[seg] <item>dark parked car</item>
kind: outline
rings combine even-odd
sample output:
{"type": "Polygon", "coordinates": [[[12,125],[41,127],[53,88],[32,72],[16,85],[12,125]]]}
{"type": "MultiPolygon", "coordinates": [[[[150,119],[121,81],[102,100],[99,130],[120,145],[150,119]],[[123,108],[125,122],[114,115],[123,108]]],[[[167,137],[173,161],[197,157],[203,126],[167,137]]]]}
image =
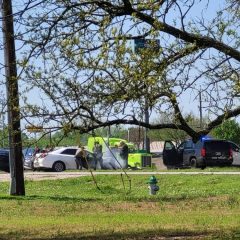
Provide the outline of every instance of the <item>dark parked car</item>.
{"type": "Polygon", "coordinates": [[[223,140],[206,139],[202,139],[195,143],[191,140],[184,141],[176,148],[174,144],[170,141],[166,141],[164,145],[163,156],[163,161],[165,165],[169,168],[173,168],[196,167],[204,168],[207,166],[230,166],[233,161],[233,153],[230,142],[223,140]]]}
{"type": "MultiPolygon", "coordinates": [[[[0,149],[0,171],[10,172],[9,163],[9,149],[0,149]]],[[[34,149],[32,148],[27,148],[23,149],[23,158],[24,168],[27,169],[32,169],[32,161],[33,153],[34,149]]]]}
{"type": "Polygon", "coordinates": [[[5,149],[0,149],[0,171],[10,172],[9,165],[9,150],[5,149]]]}

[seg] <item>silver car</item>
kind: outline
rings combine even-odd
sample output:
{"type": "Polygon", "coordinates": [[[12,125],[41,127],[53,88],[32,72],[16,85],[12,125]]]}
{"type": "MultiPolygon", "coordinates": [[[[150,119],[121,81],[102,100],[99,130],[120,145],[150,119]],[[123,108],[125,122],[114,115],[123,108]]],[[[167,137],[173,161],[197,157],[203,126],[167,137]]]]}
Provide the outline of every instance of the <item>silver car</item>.
{"type": "Polygon", "coordinates": [[[33,164],[34,158],[33,153],[34,155],[34,148],[30,147],[28,148],[24,148],[22,152],[23,152],[23,156],[24,160],[23,158],[24,165],[24,169],[33,169],[33,164]]]}

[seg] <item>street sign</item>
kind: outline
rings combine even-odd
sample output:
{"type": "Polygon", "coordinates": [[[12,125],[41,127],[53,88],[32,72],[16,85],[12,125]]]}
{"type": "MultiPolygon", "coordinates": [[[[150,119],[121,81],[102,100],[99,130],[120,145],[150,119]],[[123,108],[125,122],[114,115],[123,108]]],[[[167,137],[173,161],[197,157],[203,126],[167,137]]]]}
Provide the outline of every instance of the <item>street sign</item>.
{"type": "Polygon", "coordinates": [[[135,53],[139,53],[139,50],[144,49],[151,49],[157,51],[159,51],[160,47],[160,40],[156,39],[134,39],[134,47],[135,53]]]}
{"type": "Polygon", "coordinates": [[[31,126],[26,126],[26,130],[29,132],[35,133],[39,132],[43,132],[43,127],[42,126],[38,126],[30,125],[31,126]]]}

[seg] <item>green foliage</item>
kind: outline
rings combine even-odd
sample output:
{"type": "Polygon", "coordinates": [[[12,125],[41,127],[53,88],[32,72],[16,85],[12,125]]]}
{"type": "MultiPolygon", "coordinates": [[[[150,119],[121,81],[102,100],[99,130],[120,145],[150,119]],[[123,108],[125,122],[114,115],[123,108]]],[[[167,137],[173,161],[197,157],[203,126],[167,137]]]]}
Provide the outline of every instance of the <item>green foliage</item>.
{"type": "Polygon", "coordinates": [[[105,128],[100,128],[96,130],[92,134],[96,136],[107,137],[107,136],[111,137],[127,139],[126,134],[127,136],[127,129],[123,128],[125,127],[119,126],[111,126],[113,127],[105,128]]]}
{"type": "Polygon", "coordinates": [[[185,132],[181,130],[166,129],[162,129],[160,130],[150,130],[148,134],[152,142],[153,141],[161,141],[170,140],[179,143],[187,138],[188,136],[185,132]]]}
{"type": "Polygon", "coordinates": [[[7,147],[9,146],[8,141],[9,143],[8,134],[8,129],[6,128],[5,127],[3,131],[1,128],[0,133],[0,146],[3,147],[7,147]]]}
{"type": "Polygon", "coordinates": [[[240,142],[240,127],[236,120],[228,120],[224,122],[220,125],[221,126],[216,127],[211,133],[213,136],[219,139],[223,139],[230,140],[234,142],[239,144],[240,142]]]}
{"type": "MultiPolygon", "coordinates": [[[[92,136],[98,136],[107,137],[109,133],[109,128],[100,128],[89,134],[81,134],[80,135],[78,131],[71,131],[67,133],[63,131],[59,131],[52,135],[48,134],[43,136],[37,136],[35,140],[35,138],[24,138],[23,145],[26,146],[32,146],[37,145],[41,148],[43,148],[47,146],[75,146],[80,144],[83,145],[87,145],[88,138],[92,136]]],[[[110,130],[110,136],[118,138],[125,138],[126,136],[127,130],[119,126],[115,127],[111,127],[110,130]]]]}
{"type": "MultiPolygon", "coordinates": [[[[191,137],[188,134],[182,130],[178,129],[162,129],[158,130],[150,130],[148,134],[151,140],[152,141],[162,141],[169,140],[174,141],[177,143],[179,143],[184,140],[191,137]]],[[[196,131],[200,129],[200,119],[192,113],[190,113],[185,116],[185,119],[187,123],[192,129],[196,130],[196,131]]],[[[170,121],[170,117],[164,116],[160,116],[162,117],[158,120],[154,122],[158,122],[162,123],[163,122],[168,122],[170,121]]],[[[206,117],[202,119],[202,124],[205,125],[206,125],[207,121],[206,117]]]]}

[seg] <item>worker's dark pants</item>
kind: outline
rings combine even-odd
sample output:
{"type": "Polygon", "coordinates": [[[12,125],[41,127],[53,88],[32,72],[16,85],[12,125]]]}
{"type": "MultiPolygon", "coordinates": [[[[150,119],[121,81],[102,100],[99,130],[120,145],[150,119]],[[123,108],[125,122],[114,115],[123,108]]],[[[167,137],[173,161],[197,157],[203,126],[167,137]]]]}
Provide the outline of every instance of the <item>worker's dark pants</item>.
{"type": "Polygon", "coordinates": [[[75,162],[76,160],[76,168],[82,170],[82,158],[80,157],[76,157],[75,162]]]}
{"type": "Polygon", "coordinates": [[[77,169],[83,170],[81,169],[83,168],[88,169],[88,166],[86,158],[78,157],[76,157],[75,162],[76,160],[77,169]]]}
{"type": "Polygon", "coordinates": [[[102,156],[96,157],[95,155],[94,162],[94,167],[95,171],[97,168],[98,162],[100,166],[100,169],[103,169],[103,161],[102,156]]]}

